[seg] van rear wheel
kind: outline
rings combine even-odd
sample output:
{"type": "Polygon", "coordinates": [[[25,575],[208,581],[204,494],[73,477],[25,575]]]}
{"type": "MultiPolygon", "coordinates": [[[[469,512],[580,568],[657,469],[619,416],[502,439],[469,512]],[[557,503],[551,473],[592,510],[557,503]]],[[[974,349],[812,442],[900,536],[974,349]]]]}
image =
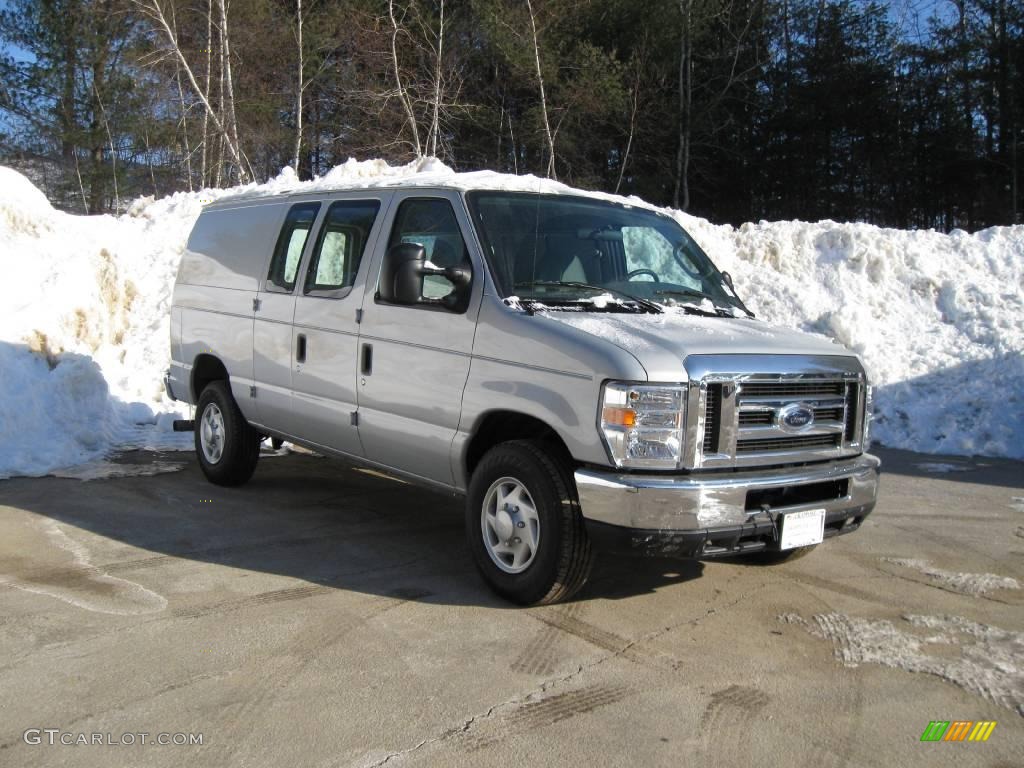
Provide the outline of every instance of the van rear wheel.
{"type": "Polygon", "coordinates": [[[466,536],[476,567],[492,589],[507,600],[524,605],[538,605],[556,603],[570,598],[584,585],[592,565],[592,554],[572,480],[565,468],[538,443],[531,441],[512,441],[497,446],[486,453],[474,471],[470,484],[466,510],[466,536]]]}
{"type": "Polygon", "coordinates": [[[248,481],[254,472],[259,456],[260,436],[246,421],[232,395],[228,383],[224,381],[213,381],[205,388],[199,397],[195,427],[195,447],[201,469],[210,482],[224,486],[238,486],[248,481]]]}

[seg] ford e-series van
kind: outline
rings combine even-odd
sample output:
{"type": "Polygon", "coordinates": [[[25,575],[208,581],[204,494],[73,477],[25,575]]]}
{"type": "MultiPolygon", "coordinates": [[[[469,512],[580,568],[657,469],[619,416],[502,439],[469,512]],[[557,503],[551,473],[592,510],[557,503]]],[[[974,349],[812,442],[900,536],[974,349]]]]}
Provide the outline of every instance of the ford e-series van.
{"type": "Polygon", "coordinates": [[[802,554],[826,538],[856,530],[876,504],[879,463],[867,450],[872,394],[858,356],[826,339],[768,325],[754,318],[723,274],[673,218],[642,206],[580,194],[542,194],[475,188],[455,174],[451,184],[437,187],[379,186],[232,198],[205,207],[191,232],[175,286],[171,319],[172,362],[165,385],[172,397],[195,405],[194,431],[198,460],[209,481],[227,486],[245,483],[256,469],[261,439],[285,440],[465,496],[467,544],[484,579],[502,596],[525,605],[568,599],[585,583],[595,549],[701,558],[742,556],[771,562],[802,554]]]}

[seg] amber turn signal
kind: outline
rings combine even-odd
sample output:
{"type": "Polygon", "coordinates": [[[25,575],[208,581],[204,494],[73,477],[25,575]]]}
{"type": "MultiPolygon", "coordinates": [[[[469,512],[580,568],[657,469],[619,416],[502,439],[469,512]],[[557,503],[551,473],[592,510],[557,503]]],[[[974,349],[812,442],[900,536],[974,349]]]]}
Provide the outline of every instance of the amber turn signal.
{"type": "Polygon", "coordinates": [[[632,409],[616,407],[604,407],[602,416],[603,422],[607,425],[621,426],[631,428],[636,425],[636,412],[632,409]]]}

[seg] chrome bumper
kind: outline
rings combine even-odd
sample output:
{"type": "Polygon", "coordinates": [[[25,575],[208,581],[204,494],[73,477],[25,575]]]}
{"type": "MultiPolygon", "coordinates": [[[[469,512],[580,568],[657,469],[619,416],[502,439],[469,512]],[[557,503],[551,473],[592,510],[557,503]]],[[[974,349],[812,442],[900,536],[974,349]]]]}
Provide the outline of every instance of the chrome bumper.
{"type": "Polygon", "coordinates": [[[577,470],[575,476],[583,517],[589,521],[622,527],[654,531],[705,531],[746,525],[761,507],[748,508],[748,493],[846,480],[844,495],[816,501],[771,505],[770,512],[825,508],[828,519],[842,516],[844,511],[869,513],[877,497],[880,460],[868,453],[854,458],[816,466],[738,472],[661,476],[577,470]]]}

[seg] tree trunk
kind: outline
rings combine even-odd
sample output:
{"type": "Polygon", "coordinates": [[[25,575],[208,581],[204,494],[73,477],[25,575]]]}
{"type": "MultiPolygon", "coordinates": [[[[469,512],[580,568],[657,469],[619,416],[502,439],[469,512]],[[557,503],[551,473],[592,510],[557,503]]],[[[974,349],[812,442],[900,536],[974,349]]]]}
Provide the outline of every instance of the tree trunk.
{"type": "Polygon", "coordinates": [[[226,8],[226,0],[218,0],[221,18],[222,42],[225,65],[225,78],[227,93],[227,125],[230,132],[233,158],[237,165],[239,181],[244,183],[249,177],[243,164],[244,157],[239,142],[236,116],[231,62],[230,41],[228,30],[228,20],[226,8]]]}
{"type": "MultiPolygon", "coordinates": [[[[203,97],[204,101],[209,104],[211,81],[212,49],[213,32],[212,19],[212,8],[213,0],[207,0],[207,29],[206,64],[203,97]]],[[[208,176],[209,161],[213,157],[208,128],[209,118],[209,110],[204,110],[202,125],[202,142],[201,177],[201,186],[205,187],[209,185],[208,176]]]]}
{"type": "MultiPolygon", "coordinates": [[[[180,63],[175,59],[175,80],[179,98],[180,110],[180,121],[182,129],[186,170],[189,192],[193,191],[191,148],[189,140],[187,124],[187,113],[181,78],[180,63]]],[[[172,27],[176,37],[178,33],[177,28],[175,7],[172,3],[171,9],[172,15],[172,27]]],[[[146,138],[148,160],[151,176],[153,175],[152,160],[149,150],[148,132],[146,138]]]]}
{"type": "Polygon", "coordinates": [[[441,0],[440,5],[440,22],[436,55],[434,78],[433,116],[430,132],[428,155],[437,157],[437,148],[439,129],[440,110],[442,91],[442,64],[444,33],[444,18],[445,2],[441,0]]]}
{"type": "MultiPolygon", "coordinates": [[[[105,79],[107,52],[101,43],[91,51],[91,76],[92,86],[89,98],[90,112],[89,141],[91,161],[90,175],[89,202],[90,213],[97,214],[104,212],[106,208],[106,185],[104,181],[104,161],[103,157],[104,147],[102,127],[105,123],[104,109],[100,96],[98,84],[102,84],[105,79]]],[[[89,37],[101,38],[100,32],[102,8],[90,9],[94,15],[89,20],[89,37]]],[[[111,139],[112,163],[113,161],[113,144],[111,139]]]]}
{"type": "Polygon", "coordinates": [[[389,16],[392,26],[391,46],[393,70],[397,90],[413,135],[413,142],[415,154],[417,158],[423,157],[423,150],[420,140],[417,122],[410,97],[402,82],[397,51],[397,39],[400,29],[394,14],[394,0],[389,0],[388,4],[389,16]]]}
{"type": "Polygon", "coordinates": [[[297,33],[298,55],[298,83],[296,99],[296,134],[293,166],[298,176],[299,171],[300,157],[302,139],[302,131],[304,79],[303,21],[302,0],[297,0],[297,33]]]}
{"type": "MultiPolygon", "coordinates": [[[[219,119],[212,115],[223,126],[226,99],[225,94],[225,62],[224,49],[222,41],[223,31],[218,25],[218,59],[219,67],[218,90],[218,101],[219,119]]],[[[227,134],[222,127],[219,132],[218,151],[216,167],[215,186],[219,188],[221,186],[224,169],[225,148],[228,138],[227,134]]]]}
{"type": "Polygon", "coordinates": [[[63,71],[61,82],[61,96],[58,114],[62,157],[69,166],[73,163],[77,165],[76,141],[77,123],[75,105],[75,89],[78,58],[76,40],[78,34],[76,29],[79,15],[77,8],[73,6],[69,9],[69,16],[64,32],[62,61],[63,71]]]}
{"type": "Polygon", "coordinates": [[[689,210],[690,196],[688,180],[688,169],[690,160],[692,127],[691,123],[692,91],[692,8],[693,0],[678,0],[682,19],[682,25],[680,41],[679,88],[679,130],[676,160],[676,175],[672,206],[684,211],[689,210]]]}
{"type": "Polygon", "coordinates": [[[532,35],[535,63],[541,102],[542,115],[549,152],[547,171],[547,177],[557,181],[555,147],[554,137],[549,122],[545,91],[539,51],[539,44],[534,13],[531,0],[527,0],[527,6],[529,13],[532,35]]]}
{"type": "Polygon", "coordinates": [[[635,80],[632,92],[632,104],[627,144],[621,160],[618,178],[614,192],[618,195],[623,179],[626,166],[627,165],[635,131],[636,119],[638,107],[639,93],[641,77],[641,67],[638,61],[635,80]]]}

